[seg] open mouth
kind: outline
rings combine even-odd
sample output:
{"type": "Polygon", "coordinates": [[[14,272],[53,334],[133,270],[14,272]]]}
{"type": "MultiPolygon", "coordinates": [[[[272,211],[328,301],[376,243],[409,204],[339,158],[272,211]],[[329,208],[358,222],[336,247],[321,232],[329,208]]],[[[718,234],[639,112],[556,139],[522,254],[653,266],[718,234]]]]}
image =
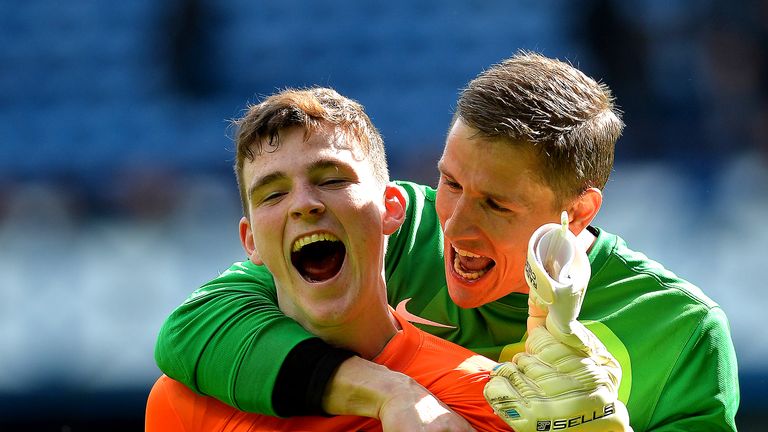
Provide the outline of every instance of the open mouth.
{"type": "Polygon", "coordinates": [[[318,233],[298,238],[294,243],[291,250],[291,261],[293,265],[299,273],[307,282],[316,283],[325,281],[332,278],[338,274],[343,264],[346,253],[346,249],[343,243],[338,238],[331,234],[327,233],[318,233]]]}
{"type": "Polygon", "coordinates": [[[488,257],[478,255],[452,246],[454,252],[453,261],[453,270],[461,277],[469,281],[473,281],[478,279],[488,272],[488,271],[495,266],[495,261],[488,257]]]}

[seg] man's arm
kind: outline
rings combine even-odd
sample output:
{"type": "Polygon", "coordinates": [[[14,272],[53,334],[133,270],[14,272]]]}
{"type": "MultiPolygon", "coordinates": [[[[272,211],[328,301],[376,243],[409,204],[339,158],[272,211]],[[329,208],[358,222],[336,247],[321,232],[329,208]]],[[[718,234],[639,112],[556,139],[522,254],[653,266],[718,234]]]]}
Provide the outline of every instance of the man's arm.
{"type": "Polygon", "coordinates": [[[330,414],[359,415],[381,419],[385,430],[466,431],[472,430],[465,420],[451,411],[430,393],[411,378],[355,356],[350,352],[333,347],[307,332],[294,321],[284,316],[277,306],[271,277],[264,268],[246,262],[233,265],[227,272],[198,290],[169,316],[159,334],[155,353],[156,361],[163,372],[198,392],[214,397],[243,411],[282,416],[330,414]]]}
{"type": "Polygon", "coordinates": [[[242,410],[272,415],[277,413],[273,405],[272,390],[284,360],[295,347],[310,344],[314,337],[294,321],[284,316],[278,308],[272,278],[265,268],[247,262],[236,264],[217,278],[199,289],[167,318],[159,332],[155,353],[156,362],[163,372],[198,392],[215,397],[242,410]]]}
{"type": "Polygon", "coordinates": [[[456,414],[427,390],[410,377],[401,373],[394,372],[381,365],[356,357],[352,357],[343,363],[329,383],[323,399],[323,407],[329,414],[344,414],[378,418],[382,423],[383,430],[389,432],[409,431],[438,432],[442,431],[467,432],[474,430],[464,418],[456,414]]]}
{"type": "Polygon", "coordinates": [[[720,308],[716,307],[710,310],[692,336],[671,372],[648,425],[638,425],[638,430],[662,432],[697,430],[718,431],[736,431],[735,418],[739,403],[739,389],[736,357],[726,316],[720,308]]]}

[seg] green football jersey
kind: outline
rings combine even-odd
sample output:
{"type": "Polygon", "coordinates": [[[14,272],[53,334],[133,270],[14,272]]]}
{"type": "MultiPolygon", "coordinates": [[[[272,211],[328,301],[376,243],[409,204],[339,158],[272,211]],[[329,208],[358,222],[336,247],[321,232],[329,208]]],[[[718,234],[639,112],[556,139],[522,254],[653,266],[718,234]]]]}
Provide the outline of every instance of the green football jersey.
{"type": "MultiPolygon", "coordinates": [[[[619,398],[626,403],[634,431],[733,431],[739,400],[736,360],[727,320],[721,308],[695,287],[639,253],[630,250],[621,238],[590,226],[597,239],[589,254],[592,274],[579,319],[598,336],[622,366],[623,374],[619,398]]],[[[290,349],[312,336],[277,310],[273,282],[266,269],[247,262],[235,264],[218,278],[198,290],[166,320],[159,337],[155,356],[162,371],[194,388],[246,410],[272,414],[271,391],[279,368],[290,349]]],[[[404,224],[390,239],[385,263],[389,303],[422,329],[498,361],[505,361],[524,349],[527,313],[527,295],[512,294],[478,308],[462,309],[453,303],[447,291],[443,262],[443,238],[435,210],[433,189],[407,182],[398,183],[407,193],[407,216],[404,224]]]]}
{"type": "MultiPolygon", "coordinates": [[[[589,253],[592,275],[585,296],[579,320],[598,336],[622,366],[623,374],[619,399],[626,402],[634,431],[705,431],[736,430],[734,420],[739,401],[736,358],[726,317],[720,307],[694,286],[640,253],[630,250],[622,239],[597,228],[589,227],[597,238],[589,253]]],[[[528,296],[514,293],[478,308],[462,309],[453,303],[448,293],[444,271],[442,234],[434,208],[435,190],[405,183],[408,194],[409,217],[397,235],[408,235],[408,242],[398,238],[391,242],[386,263],[389,303],[415,321],[430,321],[426,324],[416,324],[422,329],[496,360],[505,361],[524,349],[528,296]]]]}

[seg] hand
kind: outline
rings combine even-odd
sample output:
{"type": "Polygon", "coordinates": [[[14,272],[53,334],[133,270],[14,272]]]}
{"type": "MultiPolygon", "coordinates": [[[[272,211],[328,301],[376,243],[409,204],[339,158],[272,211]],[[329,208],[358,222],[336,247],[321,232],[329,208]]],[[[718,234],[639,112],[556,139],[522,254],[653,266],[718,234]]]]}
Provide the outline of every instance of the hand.
{"type": "Polygon", "coordinates": [[[323,399],[323,408],[328,414],[339,415],[355,415],[380,419],[384,432],[408,432],[412,431],[433,432],[468,432],[474,430],[466,420],[451,410],[427,390],[410,377],[404,374],[392,371],[385,367],[357,357],[352,357],[342,363],[330,382],[323,399]]]}
{"type": "Polygon", "coordinates": [[[525,276],[530,288],[529,303],[528,336],[525,353],[517,354],[511,362],[499,365],[492,373],[492,377],[485,389],[485,396],[497,414],[518,432],[561,430],[572,432],[597,431],[631,431],[626,407],[618,398],[618,389],[621,378],[621,367],[597,337],[576,320],[579,313],[590,274],[589,262],[585,252],[577,247],[575,236],[568,230],[567,215],[564,211],[561,225],[547,224],[538,229],[530,239],[525,276]]]}
{"type": "Polygon", "coordinates": [[[492,377],[485,389],[485,397],[498,415],[517,432],[563,430],[570,432],[620,432],[631,431],[628,414],[622,402],[617,399],[618,384],[615,380],[615,370],[597,364],[593,359],[582,352],[555,339],[544,326],[533,328],[526,344],[526,352],[516,355],[511,362],[501,364],[491,372],[492,377]]]}
{"type": "Polygon", "coordinates": [[[411,382],[405,389],[396,392],[382,407],[379,416],[384,432],[408,432],[412,431],[435,432],[447,432],[451,431],[464,432],[475,431],[466,420],[451,410],[427,390],[408,377],[411,382]]]}

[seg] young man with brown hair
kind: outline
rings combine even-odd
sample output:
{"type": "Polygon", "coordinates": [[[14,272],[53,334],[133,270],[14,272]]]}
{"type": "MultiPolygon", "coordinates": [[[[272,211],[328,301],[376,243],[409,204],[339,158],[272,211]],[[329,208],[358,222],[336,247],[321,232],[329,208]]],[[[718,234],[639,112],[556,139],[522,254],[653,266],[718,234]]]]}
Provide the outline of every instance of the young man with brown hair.
{"type": "MultiPolygon", "coordinates": [[[[352,357],[353,352],[376,363],[370,366],[408,374],[469,421],[473,429],[489,431],[510,430],[483,399],[483,389],[495,362],[415,328],[387,305],[383,268],[386,237],[401,226],[405,212],[405,199],[400,189],[389,182],[382,140],[360,105],[329,89],[317,88],[309,90],[285,90],[252,107],[238,123],[236,172],[246,215],[240,221],[240,239],[249,259],[248,269],[264,265],[274,276],[279,309],[316,337],[339,348],[338,359],[352,357]]],[[[209,432],[271,430],[381,430],[376,412],[363,416],[307,417],[280,418],[243,412],[209,397],[198,395],[180,383],[164,376],[156,383],[149,398],[146,422],[148,432],[201,431],[209,432]]],[[[421,412],[427,419],[450,413],[435,398],[421,400],[421,412]]],[[[469,430],[467,423],[448,417],[447,426],[469,430]]],[[[393,387],[399,382],[410,382],[410,378],[395,373],[393,387]]]]}

